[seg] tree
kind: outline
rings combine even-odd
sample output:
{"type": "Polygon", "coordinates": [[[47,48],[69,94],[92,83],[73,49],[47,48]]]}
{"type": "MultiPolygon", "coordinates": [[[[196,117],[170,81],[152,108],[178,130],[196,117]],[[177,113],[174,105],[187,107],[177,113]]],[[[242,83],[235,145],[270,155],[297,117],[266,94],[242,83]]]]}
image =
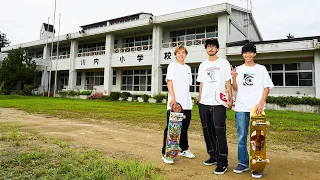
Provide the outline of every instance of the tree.
{"type": "Polygon", "coordinates": [[[287,36],[288,39],[290,39],[294,38],[294,35],[293,35],[289,33],[287,36]]]}
{"type": "Polygon", "coordinates": [[[5,34],[3,32],[2,34],[0,30],[0,51],[1,53],[1,48],[4,47],[9,46],[10,45],[10,41],[7,39],[5,34]]]}
{"type": "Polygon", "coordinates": [[[23,49],[22,48],[11,50],[8,54],[7,58],[4,59],[0,68],[0,89],[3,94],[11,94],[15,90],[20,90],[24,94],[31,94],[31,91],[36,88],[40,86],[40,75],[38,69],[37,71],[37,66],[34,60],[32,60],[32,57],[28,56],[24,53],[23,49]],[[21,87],[17,89],[18,85],[21,87]]]}

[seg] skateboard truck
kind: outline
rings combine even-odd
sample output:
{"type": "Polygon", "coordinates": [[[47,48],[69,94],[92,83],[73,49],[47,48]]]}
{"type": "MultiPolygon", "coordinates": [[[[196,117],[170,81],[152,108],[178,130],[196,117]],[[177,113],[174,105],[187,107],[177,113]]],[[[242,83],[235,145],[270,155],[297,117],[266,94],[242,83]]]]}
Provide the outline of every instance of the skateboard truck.
{"type": "Polygon", "coordinates": [[[264,163],[269,164],[270,162],[270,160],[268,159],[263,160],[262,158],[257,158],[259,159],[252,159],[252,164],[260,163],[264,163]]]}
{"type": "Polygon", "coordinates": [[[265,125],[269,126],[270,124],[270,122],[268,121],[264,122],[266,123],[253,121],[252,123],[252,127],[253,126],[259,125],[257,126],[265,125]]]}

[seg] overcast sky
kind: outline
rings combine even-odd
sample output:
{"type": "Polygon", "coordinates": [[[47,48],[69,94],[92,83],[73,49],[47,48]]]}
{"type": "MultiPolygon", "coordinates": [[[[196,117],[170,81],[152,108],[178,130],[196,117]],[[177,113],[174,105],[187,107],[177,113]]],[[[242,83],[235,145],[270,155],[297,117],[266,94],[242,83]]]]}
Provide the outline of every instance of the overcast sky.
{"type": "MultiPolygon", "coordinates": [[[[59,13],[61,13],[61,35],[79,31],[79,26],[91,23],[141,12],[149,12],[156,16],[174,12],[196,8],[226,2],[242,7],[246,8],[246,0],[151,0],[61,0],[57,0],[56,27],[58,27],[58,21],[59,13]]],[[[285,38],[288,33],[292,33],[295,37],[314,36],[320,36],[320,13],[319,15],[320,0],[252,0],[253,4],[253,15],[264,40],[277,39],[285,38]]],[[[40,30],[42,22],[47,22],[48,16],[53,21],[54,0],[1,0],[0,31],[6,34],[12,45],[38,40],[40,35],[40,30]]]]}

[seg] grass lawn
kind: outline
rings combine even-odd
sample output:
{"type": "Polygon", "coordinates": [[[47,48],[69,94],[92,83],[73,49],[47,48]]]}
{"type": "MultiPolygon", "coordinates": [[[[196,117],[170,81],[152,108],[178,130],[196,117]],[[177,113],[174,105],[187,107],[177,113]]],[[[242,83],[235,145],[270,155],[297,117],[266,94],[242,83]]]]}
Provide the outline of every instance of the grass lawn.
{"type": "MultiPolygon", "coordinates": [[[[59,98],[37,97],[9,96],[0,96],[0,107],[5,108],[14,108],[23,110],[32,113],[40,113],[63,118],[73,118],[85,120],[90,119],[94,119],[102,121],[114,121],[118,123],[123,123],[157,130],[161,130],[165,127],[166,104],[139,103],[129,102],[113,102],[98,100],[89,100],[71,99],[59,98]]],[[[266,110],[267,118],[271,123],[268,134],[268,138],[269,146],[276,145],[285,145],[293,149],[298,149],[306,151],[320,152],[320,114],[285,111],[280,111],[266,110]]],[[[227,125],[228,141],[236,143],[236,133],[234,115],[234,111],[227,111],[228,118],[227,125]]],[[[202,134],[202,128],[199,120],[198,107],[194,106],[192,113],[192,121],[190,127],[190,133],[202,134]]]]}
{"type": "Polygon", "coordinates": [[[160,174],[160,170],[153,165],[130,160],[130,161],[115,160],[109,157],[106,157],[100,152],[83,147],[75,147],[63,141],[55,139],[46,138],[37,134],[22,132],[18,126],[9,126],[4,124],[0,124],[0,145],[1,149],[0,154],[0,179],[84,179],[164,179],[160,174]]]}

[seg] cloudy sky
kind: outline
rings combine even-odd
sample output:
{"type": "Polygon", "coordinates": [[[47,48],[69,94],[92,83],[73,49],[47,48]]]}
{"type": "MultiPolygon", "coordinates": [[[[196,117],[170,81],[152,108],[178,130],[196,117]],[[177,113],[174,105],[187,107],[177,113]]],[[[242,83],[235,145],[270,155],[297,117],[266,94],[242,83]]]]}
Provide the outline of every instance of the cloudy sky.
{"type": "MultiPolygon", "coordinates": [[[[57,0],[56,27],[58,27],[58,16],[61,12],[61,35],[64,34],[79,31],[79,26],[95,22],[123,16],[140,12],[149,12],[156,16],[215,4],[226,2],[245,8],[247,4],[245,0],[213,0],[209,1],[197,0],[126,0],[57,0]]],[[[314,36],[320,36],[320,17],[319,12],[320,0],[252,0],[253,4],[253,14],[260,31],[265,40],[286,38],[287,33],[292,33],[295,37],[314,36]]],[[[42,23],[47,21],[49,16],[53,21],[54,0],[1,0],[0,31],[6,34],[8,39],[11,41],[11,45],[38,40],[40,35],[40,28],[42,23]]]]}

